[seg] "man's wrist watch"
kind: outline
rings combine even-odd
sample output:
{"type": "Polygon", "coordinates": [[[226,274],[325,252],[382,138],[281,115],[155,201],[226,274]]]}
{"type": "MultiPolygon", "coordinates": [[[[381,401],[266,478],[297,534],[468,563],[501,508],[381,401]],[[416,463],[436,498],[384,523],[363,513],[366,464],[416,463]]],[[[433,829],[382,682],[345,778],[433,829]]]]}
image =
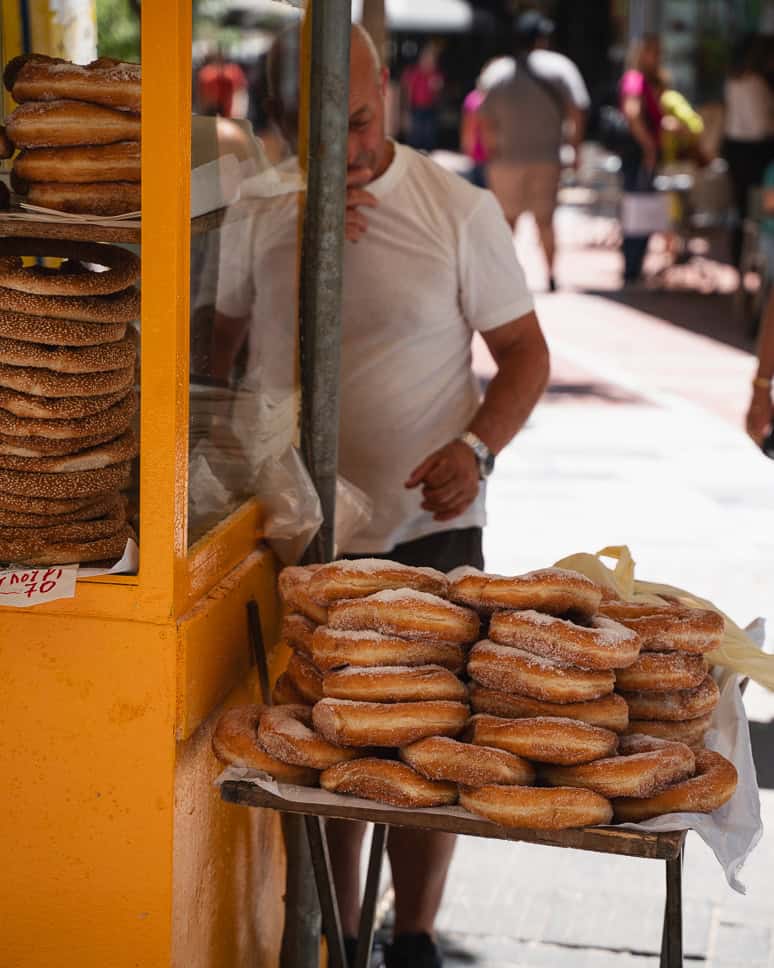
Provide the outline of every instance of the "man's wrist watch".
{"type": "Polygon", "coordinates": [[[458,439],[467,445],[474,453],[478,462],[479,470],[479,478],[482,480],[486,479],[493,471],[495,463],[495,457],[484,442],[476,435],[469,430],[460,435],[458,439]]]}

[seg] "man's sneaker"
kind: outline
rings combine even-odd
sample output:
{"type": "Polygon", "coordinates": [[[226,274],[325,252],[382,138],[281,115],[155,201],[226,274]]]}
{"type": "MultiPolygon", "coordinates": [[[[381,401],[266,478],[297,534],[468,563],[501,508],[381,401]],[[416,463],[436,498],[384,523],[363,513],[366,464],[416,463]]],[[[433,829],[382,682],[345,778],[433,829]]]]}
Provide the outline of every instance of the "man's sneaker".
{"type": "Polygon", "coordinates": [[[400,934],[395,937],[393,943],[386,948],[385,955],[385,968],[442,968],[442,961],[439,949],[427,933],[419,933],[417,934],[400,934]]]}

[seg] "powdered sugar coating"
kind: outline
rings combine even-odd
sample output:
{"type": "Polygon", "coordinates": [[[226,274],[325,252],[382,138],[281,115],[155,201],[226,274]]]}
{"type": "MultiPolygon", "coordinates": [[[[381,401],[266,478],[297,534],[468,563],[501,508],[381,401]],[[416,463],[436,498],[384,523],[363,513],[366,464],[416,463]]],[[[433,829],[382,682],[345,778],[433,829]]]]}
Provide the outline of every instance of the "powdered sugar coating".
{"type": "Polygon", "coordinates": [[[315,574],[309,586],[309,593],[320,605],[329,605],[334,602],[350,599],[367,597],[385,590],[416,590],[423,593],[430,593],[445,599],[448,591],[448,581],[444,574],[432,568],[410,566],[384,559],[368,558],[352,560],[344,559],[322,566],[315,574]]]}
{"type": "Polygon", "coordinates": [[[399,635],[405,638],[465,643],[474,641],[478,634],[480,622],[476,613],[470,609],[455,605],[437,596],[412,589],[389,589],[361,598],[338,602],[328,609],[328,625],[333,628],[354,629],[369,629],[388,635],[399,635]]]}
{"type": "Polygon", "coordinates": [[[542,569],[511,577],[469,570],[455,573],[449,589],[450,600],[474,607],[483,612],[489,612],[496,609],[533,609],[553,615],[561,615],[570,611],[591,616],[598,610],[602,595],[601,588],[585,576],[568,570],[550,568],[542,569]]]}

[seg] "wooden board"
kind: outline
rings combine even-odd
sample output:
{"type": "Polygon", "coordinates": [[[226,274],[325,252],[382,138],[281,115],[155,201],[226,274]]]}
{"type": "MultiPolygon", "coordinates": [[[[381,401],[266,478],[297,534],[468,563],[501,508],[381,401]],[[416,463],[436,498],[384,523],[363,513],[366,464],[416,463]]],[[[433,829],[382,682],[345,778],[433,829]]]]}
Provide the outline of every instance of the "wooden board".
{"type": "Polygon", "coordinates": [[[686,836],[686,831],[651,833],[607,827],[594,827],[557,831],[518,830],[506,828],[479,818],[436,814],[421,810],[385,810],[376,803],[367,807],[356,805],[348,798],[338,795],[331,804],[309,804],[277,796],[251,783],[228,780],[221,785],[221,796],[226,802],[293,813],[364,821],[411,828],[434,830],[479,837],[523,842],[653,859],[673,859],[678,857],[686,836]]]}
{"type": "Polygon", "coordinates": [[[0,237],[16,237],[63,240],[68,241],[85,241],[111,243],[140,243],[140,229],[132,226],[121,228],[103,226],[96,223],[45,222],[36,220],[5,219],[0,212],[0,237]]]}

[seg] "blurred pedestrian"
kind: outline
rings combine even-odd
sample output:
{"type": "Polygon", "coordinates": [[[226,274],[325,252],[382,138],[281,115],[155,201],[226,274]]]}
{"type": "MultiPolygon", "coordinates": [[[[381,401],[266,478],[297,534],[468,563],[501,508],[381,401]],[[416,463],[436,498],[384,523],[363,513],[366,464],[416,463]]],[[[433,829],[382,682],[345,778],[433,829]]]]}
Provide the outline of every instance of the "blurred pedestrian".
{"type": "Polygon", "coordinates": [[[440,100],[444,85],[444,77],[438,66],[438,48],[433,42],[423,46],[416,64],[406,67],[401,78],[401,83],[408,106],[410,119],[408,137],[409,145],[418,150],[431,151],[436,148],[438,137],[438,123],[440,100]]]}
{"type": "Polygon", "coordinates": [[[226,60],[222,50],[218,50],[200,69],[196,78],[197,101],[200,114],[228,118],[243,113],[234,110],[236,100],[244,97],[247,87],[247,79],[242,69],[237,63],[226,60]]]}
{"type": "MultiPolygon", "coordinates": [[[[624,193],[637,194],[653,192],[653,177],[659,158],[663,114],[660,102],[661,86],[660,70],[661,46],[659,36],[649,34],[633,42],[627,58],[628,68],[620,80],[619,91],[621,109],[628,125],[631,137],[621,152],[623,187],[624,193]]],[[[634,282],[640,278],[649,239],[649,234],[629,234],[625,228],[622,241],[622,250],[624,261],[624,283],[634,282]]]]}
{"type": "Polygon", "coordinates": [[[565,135],[575,151],[576,164],[590,100],[586,86],[574,62],[560,53],[546,49],[554,28],[553,22],[535,11],[528,11],[517,19],[515,27],[516,57],[510,60],[510,69],[504,72],[500,60],[484,73],[484,78],[495,68],[501,76],[490,86],[480,110],[484,148],[488,156],[487,183],[498,199],[513,230],[522,212],[530,211],[535,219],[547,264],[549,288],[552,292],[556,287],[554,275],[555,247],[553,220],[559,185],[561,159],[560,152],[565,135]]]}
{"type": "Polygon", "coordinates": [[[743,223],[748,213],[751,189],[761,186],[764,172],[769,162],[774,160],[774,94],[765,76],[767,47],[763,38],[748,35],[739,45],[735,52],[731,70],[725,84],[725,134],[723,154],[727,161],[739,220],[732,238],[732,257],[734,265],[739,265],[743,240],[743,223]]]}
{"type": "MultiPolygon", "coordinates": [[[[774,406],[772,402],[772,380],[774,376],[774,291],[769,297],[762,321],[757,354],[758,366],[753,382],[752,394],[746,417],[746,429],[750,437],[761,447],[770,438],[774,427],[774,406]]],[[[771,441],[772,453],[768,456],[774,456],[774,440],[771,441]]]]}
{"type": "Polygon", "coordinates": [[[460,145],[463,153],[468,157],[472,164],[469,176],[469,180],[478,187],[486,187],[485,163],[487,159],[486,151],[483,142],[479,110],[485,98],[485,93],[481,86],[481,75],[479,75],[476,86],[465,98],[463,102],[460,135],[460,145]]]}

